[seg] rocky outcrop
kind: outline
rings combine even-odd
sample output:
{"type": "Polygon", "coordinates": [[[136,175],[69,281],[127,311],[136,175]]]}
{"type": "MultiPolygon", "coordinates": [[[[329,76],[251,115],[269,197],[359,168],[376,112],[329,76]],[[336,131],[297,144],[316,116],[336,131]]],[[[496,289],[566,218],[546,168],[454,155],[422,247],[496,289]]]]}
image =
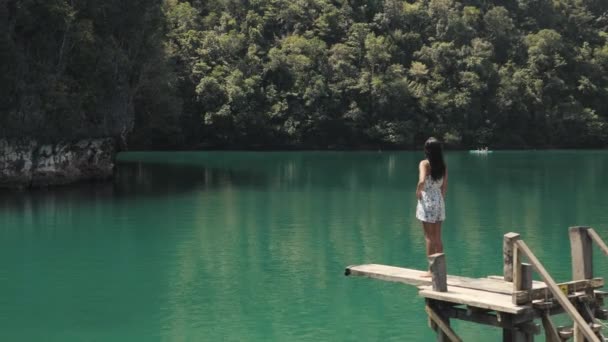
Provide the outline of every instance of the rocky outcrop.
{"type": "Polygon", "coordinates": [[[52,144],[41,144],[33,140],[6,140],[0,139],[0,187],[20,188],[49,186],[67,184],[81,181],[94,180],[102,180],[112,178],[116,148],[114,140],[110,138],[104,139],[91,139],[74,142],[68,142],[52,144]]]}

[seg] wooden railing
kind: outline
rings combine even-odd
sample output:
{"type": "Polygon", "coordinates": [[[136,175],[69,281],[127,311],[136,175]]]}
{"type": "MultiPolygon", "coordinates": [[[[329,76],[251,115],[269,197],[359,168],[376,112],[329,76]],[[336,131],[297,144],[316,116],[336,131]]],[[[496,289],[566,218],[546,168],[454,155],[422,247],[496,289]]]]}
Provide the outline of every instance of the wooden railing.
{"type": "MultiPolygon", "coordinates": [[[[521,240],[519,234],[509,233],[504,236],[503,245],[503,264],[504,280],[513,282],[513,304],[531,304],[533,299],[540,299],[544,290],[546,299],[548,294],[557,301],[574,322],[573,333],[577,336],[576,340],[583,341],[583,336],[589,341],[597,342],[601,341],[592,328],[594,318],[590,316],[586,320],[568,298],[568,293],[585,292],[590,296],[594,296],[594,289],[603,286],[603,278],[593,278],[593,269],[592,246],[593,241],[601,249],[604,254],[608,255],[608,247],[595,231],[589,227],[571,227],[569,231],[571,246],[573,282],[557,284],[549,273],[523,240],[521,240]],[[532,289],[532,281],[531,272],[532,268],[538,273],[546,285],[547,289],[532,289]],[[527,259],[530,264],[522,263],[523,258],[527,259]]],[[[547,315],[543,315],[543,323],[548,339],[557,341],[557,331],[547,315]]]]}

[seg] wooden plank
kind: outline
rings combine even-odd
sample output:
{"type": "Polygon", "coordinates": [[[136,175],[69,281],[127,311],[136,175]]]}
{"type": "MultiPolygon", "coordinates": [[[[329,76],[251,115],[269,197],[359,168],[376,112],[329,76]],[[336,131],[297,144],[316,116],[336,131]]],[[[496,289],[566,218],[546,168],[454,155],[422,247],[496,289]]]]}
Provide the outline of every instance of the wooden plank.
{"type": "MultiPolygon", "coordinates": [[[[362,276],[386,281],[399,282],[404,284],[416,286],[431,285],[432,283],[431,278],[427,277],[421,277],[427,272],[425,271],[376,264],[366,264],[364,265],[350,266],[346,268],[345,274],[355,276],[362,276]]],[[[506,294],[511,295],[513,292],[511,283],[500,279],[480,278],[471,278],[451,275],[447,275],[447,283],[448,287],[453,286],[482,290],[494,293],[506,294]]],[[[547,287],[543,282],[533,281],[533,289],[543,289],[547,287]]]]}
{"type": "MultiPolygon", "coordinates": [[[[533,289],[542,288],[546,288],[546,287],[545,283],[541,281],[533,280],[532,285],[533,283],[533,289]]],[[[487,279],[496,280],[504,280],[504,277],[502,276],[494,275],[490,275],[486,277],[487,279]]]]}
{"type": "Polygon", "coordinates": [[[593,228],[589,228],[587,231],[588,234],[594,242],[595,242],[605,255],[608,255],[608,247],[604,242],[602,239],[593,228]]]}
{"type": "Polygon", "coordinates": [[[467,305],[479,308],[514,314],[520,314],[532,310],[530,306],[520,306],[514,305],[511,301],[511,296],[508,295],[492,293],[484,291],[457,287],[450,287],[448,292],[441,292],[433,291],[431,286],[421,286],[419,294],[423,297],[448,302],[467,305]]]}
{"type": "Polygon", "coordinates": [[[447,335],[450,340],[450,341],[455,342],[463,342],[462,341],[455,333],[451,328],[429,305],[425,306],[425,310],[429,316],[438,326],[445,335],[447,335]]]}
{"type": "Polygon", "coordinates": [[[428,257],[429,263],[429,269],[431,273],[432,277],[432,287],[434,291],[445,292],[448,290],[447,283],[447,275],[445,259],[445,255],[442,253],[436,253],[428,257]]]}
{"type": "Polygon", "coordinates": [[[384,265],[376,264],[366,264],[362,265],[350,266],[346,268],[345,273],[347,275],[367,277],[377,279],[394,282],[399,282],[404,284],[416,286],[427,285],[431,285],[432,283],[430,277],[422,277],[428,272],[419,270],[384,265]]]}
{"type": "Polygon", "coordinates": [[[578,324],[580,329],[586,338],[593,342],[600,342],[599,338],[594,333],[581,316],[576,309],[564,294],[560,290],[558,286],[553,279],[533,253],[531,251],[524,241],[518,240],[516,243],[518,249],[522,251],[523,253],[534,267],[553,294],[557,300],[559,302],[576,324],[578,324]]]}
{"type": "Polygon", "coordinates": [[[513,280],[513,243],[520,238],[520,235],[516,233],[511,232],[504,235],[503,240],[503,276],[505,281],[512,282],[513,280]]]}
{"type": "Polygon", "coordinates": [[[569,227],[569,234],[571,246],[572,266],[572,279],[574,280],[589,279],[593,277],[592,244],[592,241],[588,233],[589,227],[569,227]]]}
{"type": "MultiPolygon", "coordinates": [[[[345,273],[354,276],[360,276],[406,284],[415,286],[432,285],[431,278],[421,276],[427,274],[426,271],[417,270],[377,264],[367,264],[365,265],[351,266],[347,268],[345,273]]],[[[448,287],[457,287],[487,291],[487,292],[511,295],[513,292],[511,283],[503,281],[501,277],[497,276],[490,278],[472,278],[448,275],[447,280],[448,287]]],[[[546,284],[540,281],[533,281],[532,286],[532,290],[519,292],[515,295],[517,299],[517,306],[532,300],[548,298],[553,298],[553,296],[547,288],[546,284]]],[[[600,288],[604,286],[604,281],[601,277],[588,280],[565,282],[557,285],[564,285],[568,287],[568,292],[584,291],[590,288],[600,288]]],[[[596,290],[595,292],[597,297],[601,297],[603,292],[596,290]]]]}

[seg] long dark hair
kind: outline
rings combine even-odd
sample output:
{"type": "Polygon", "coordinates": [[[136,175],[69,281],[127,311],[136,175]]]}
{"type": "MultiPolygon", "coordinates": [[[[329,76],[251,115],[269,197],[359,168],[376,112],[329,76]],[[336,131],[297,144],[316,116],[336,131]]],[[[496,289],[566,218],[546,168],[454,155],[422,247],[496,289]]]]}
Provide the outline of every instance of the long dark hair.
{"type": "Polygon", "coordinates": [[[438,180],[444,177],[446,166],[443,157],[442,147],[440,142],[434,137],[430,137],[425,143],[424,150],[426,157],[430,164],[430,168],[431,176],[433,180],[438,180]]]}

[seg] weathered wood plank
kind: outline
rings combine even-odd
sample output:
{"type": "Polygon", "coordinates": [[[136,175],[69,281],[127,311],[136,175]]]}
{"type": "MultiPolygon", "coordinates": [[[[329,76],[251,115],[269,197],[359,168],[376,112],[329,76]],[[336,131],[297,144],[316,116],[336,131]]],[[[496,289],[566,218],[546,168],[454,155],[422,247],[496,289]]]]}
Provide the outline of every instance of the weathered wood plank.
{"type": "Polygon", "coordinates": [[[504,235],[503,240],[503,276],[505,281],[512,282],[513,280],[513,243],[520,238],[520,235],[516,233],[511,232],[504,235]]]}
{"type": "Polygon", "coordinates": [[[449,287],[448,292],[441,292],[433,291],[431,286],[421,286],[419,294],[423,297],[438,300],[467,305],[484,309],[488,309],[513,314],[520,314],[532,310],[531,307],[521,306],[514,305],[511,301],[511,296],[502,294],[493,293],[481,290],[477,290],[457,287],[449,287]]]}
{"type": "Polygon", "coordinates": [[[450,341],[455,342],[463,342],[462,341],[455,333],[451,328],[431,307],[427,305],[425,308],[425,310],[429,316],[437,325],[445,335],[447,335],[450,340],[450,341]]]}
{"type": "Polygon", "coordinates": [[[595,242],[605,255],[608,255],[608,247],[604,242],[602,239],[593,228],[588,228],[587,232],[593,241],[595,242]]]}
{"type": "Polygon", "coordinates": [[[531,251],[524,241],[518,240],[516,243],[517,247],[524,254],[540,275],[558,301],[578,326],[578,327],[583,333],[586,338],[593,342],[600,342],[599,338],[594,333],[569,300],[560,290],[558,286],[553,279],[533,253],[531,251]]]}
{"type": "Polygon", "coordinates": [[[446,292],[448,288],[447,285],[447,276],[445,255],[442,253],[436,253],[428,257],[429,263],[429,267],[432,277],[432,286],[433,290],[441,292],[446,292]]]}
{"type": "MultiPolygon", "coordinates": [[[[367,277],[382,280],[402,283],[415,286],[429,285],[433,284],[430,277],[422,277],[427,271],[417,270],[378,264],[366,264],[347,267],[345,271],[347,275],[367,277]]],[[[471,278],[451,275],[447,275],[447,283],[448,287],[453,286],[483,290],[494,293],[507,294],[511,295],[513,291],[511,283],[500,279],[480,278],[471,278]]],[[[546,287],[543,282],[533,281],[533,289],[541,289],[546,287]]]]}
{"type": "Polygon", "coordinates": [[[431,285],[431,277],[422,277],[428,272],[419,270],[384,265],[376,264],[365,264],[361,265],[350,266],[346,268],[345,273],[346,275],[359,276],[383,280],[388,281],[404,283],[404,284],[416,286],[427,285],[431,285]]]}

